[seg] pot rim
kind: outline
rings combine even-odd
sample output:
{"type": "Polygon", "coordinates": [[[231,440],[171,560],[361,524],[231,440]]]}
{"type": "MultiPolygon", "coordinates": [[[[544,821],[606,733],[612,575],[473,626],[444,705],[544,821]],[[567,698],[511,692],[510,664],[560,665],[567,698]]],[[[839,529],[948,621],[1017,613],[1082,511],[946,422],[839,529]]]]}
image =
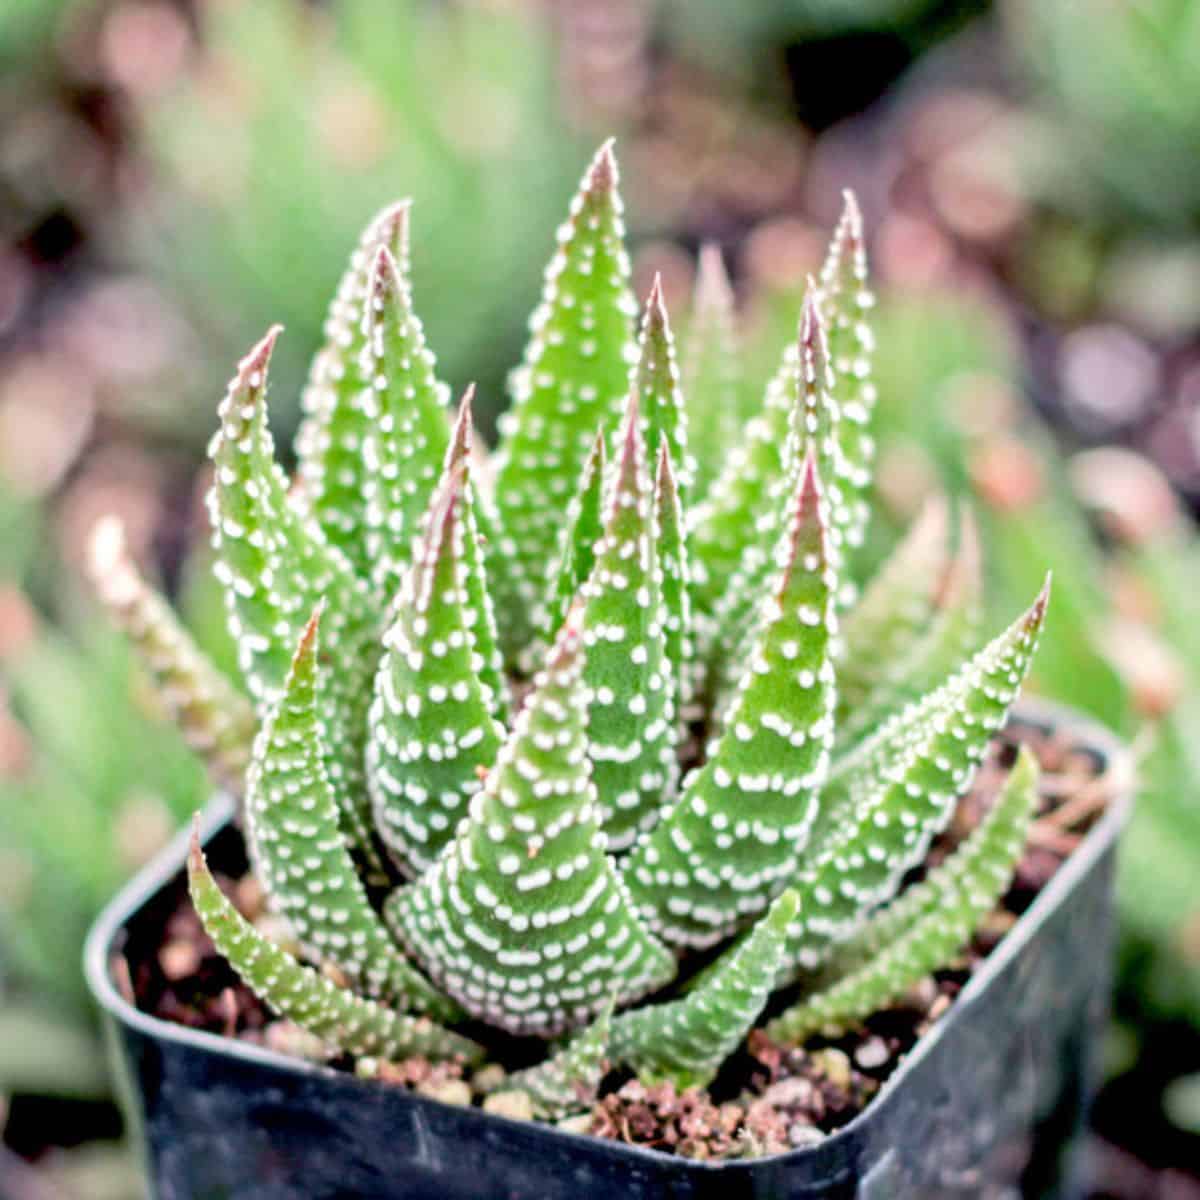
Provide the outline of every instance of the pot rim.
{"type": "MultiPolygon", "coordinates": [[[[869,1103],[850,1121],[818,1142],[753,1161],[771,1162],[832,1149],[853,1138],[858,1127],[897,1092],[954,1025],[954,1016],[972,1006],[1035,934],[1117,838],[1131,808],[1135,782],[1135,755],[1123,740],[1101,723],[1059,702],[1030,698],[1015,703],[1006,723],[1050,729],[1071,728],[1082,746],[1093,751],[1104,761],[1099,777],[1109,780],[1111,796],[1103,814],[955,998],[948,1014],[920,1037],[869,1103]]],[[[185,827],[117,893],[95,920],[84,946],[84,973],[93,998],[109,1017],[149,1038],[167,1039],[207,1054],[220,1054],[284,1071],[379,1088],[386,1085],[356,1078],[342,1071],[228,1037],[176,1024],[137,1009],[118,991],[108,966],[124,927],[152,895],[178,875],[185,861],[191,830],[185,827]]],[[[200,838],[205,844],[232,819],[236,803],[228,793],[217,793],[200,815],[200,838]]],[[[607,1142],[610,1150],[648,1156],[653,1162],[677,1158],[656,1149],[621,1142],[607,1142]]],[[[746,1169],[745,1160],[688,1161],[689,1168],[712,1170],[746,1169]]],[[[538,1123],[544,1134],[571,1139],[597,1140],[547,1123],[538,1123]]],[[[477,1108],[478,1117],[518,1125],[527,1124],[477,1108]]],[[[413,1101],[437,1102],[413,1095],[413,1101]]]]}

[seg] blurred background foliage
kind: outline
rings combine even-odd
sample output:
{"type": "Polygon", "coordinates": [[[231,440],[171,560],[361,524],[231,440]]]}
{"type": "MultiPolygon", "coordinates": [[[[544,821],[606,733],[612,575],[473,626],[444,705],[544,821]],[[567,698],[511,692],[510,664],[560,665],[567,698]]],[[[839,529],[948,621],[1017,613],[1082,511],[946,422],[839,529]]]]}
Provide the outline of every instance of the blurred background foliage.
{"type": "MultiPolygon", "coordinates": [[[[197,437],[208,436],[207,398],[220,386],[224,364],[240,356],[247,331],[283,322],[275,417],[287,433],[297,416],[294,402],[320,335],[325,305],[364,224],[372,212],[404,195],[413,195],[413,282],[428,336],[457,377],[477,380],[495,410],[508,364],[519,356],[526,316],[536,299],[541,269],[530,251],[560,219],[561,197],[573,183],[580,151],[559,113],[548,31],[531,10],[514,5],[352,1],[305,8],[290,0],[217,5],[175,79],[138,79],[151,180],[124,223],[134,257],[170,293],[202,340],[203,362],[190,412],[197,437]]],[[[177,397],[163,416],[177,429],[183,416],[177,397]]]]}
{"type": "Polygon", "coordinates": [[[117,510],[139,558],[176,596],[202,643],[227,656],[222,618],[205,562],[203,446],[230,366],[272,320],[283,321],[272,416],[286,437],[332,287],[362,224],[383,202],[412,195],[415,298],[449,383],[479,382],[488,419],[500,408],[562,207],[589,148],[612,132],[619,140],[640,291],[658,270],[682,327],[699,243],[717,240],[732,269],[751,366],[741,384],[752,404],[792,328],[800,291],[848,183],[864,206],[880,293],[879,521],[863,559],[869,567],[934,486],[970,498],[985,529],[996,619],[1016,610],[1052,564],[1056,599],[1037,665],[1037,688],[1089,711],[1133,741],[1142,761],[1141,789],[1120,865],[1121,956],[1111,1079],[1097,1110],[1096,1195],[1200,1195],[1182,1167],[1200,1160],[1200,641],[1194,614],[1200,571],[1194,516],[1200,492],[1200,4],[1193,0],[763,0],[392,0],[10,0],[0,5],[0,1123],[0,1185],[18,1179],[69,1198],[132,1195],[127,1168],[108,1151],[115,1126],[78,964],[82,935],[95,910],[203,799],[207,787],[80,583],[81,546],[96,514],[117,510]]]}

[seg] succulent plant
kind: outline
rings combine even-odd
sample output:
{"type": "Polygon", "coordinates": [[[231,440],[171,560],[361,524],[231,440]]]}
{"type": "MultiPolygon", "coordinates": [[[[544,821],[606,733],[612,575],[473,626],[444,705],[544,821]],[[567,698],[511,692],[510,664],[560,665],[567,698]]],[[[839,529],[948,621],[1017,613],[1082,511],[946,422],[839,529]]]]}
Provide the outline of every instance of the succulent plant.
{"type": "MultiPolygon", "coordinates": [[[[1006,887],[1031,810],[1035,767],[1024,759],[990,816],[919,886],[899,891],[968,786],[1026,673],[1046,609],[1046,589],[1010,627],[978,649],[981,582],[971,518],[935,501],[886,566],[860,589],[851,570],[870,510],[872,306],[860,218],[850,195],[820,278],[809,286],[796,340],[726,460],[699,470],[688,448],[688,418],[702,426],[722,414],[685,406],[669,317],[657,284],[638,323],[611,144],[589,165],[559,236],[494,456],[474,436],[469,390],[453,415],[412,305],[406,271],[409,206],[392,206],[370,225],[341,284],[311,378],[294,482],[276,464],[265,404],[274,329],[243,359],[221,405],[209,509],[232,633],[261,726],[246,756],[243,822],[253,866],[307,961],[268,941],[219,892],[196,843],[189,864],[193,900],[218,949],[270,1007],[342,1049],[362,1056],[483,1058],[485,1047],[449,1027],[464,1022],[554,1044],[544,1062],[509,1078],[543,1117],[585,1104],[609,1063],[684,1085],[706,1085],[771,1002],[779,1035],[795,1037],[855,1020],[952,954],[1006,887]]],[[[232,734],[250,723],[161,603],[136,598],[124,559],[123,621],[163,683],[193,743],[229,775],[232,734]]]]}

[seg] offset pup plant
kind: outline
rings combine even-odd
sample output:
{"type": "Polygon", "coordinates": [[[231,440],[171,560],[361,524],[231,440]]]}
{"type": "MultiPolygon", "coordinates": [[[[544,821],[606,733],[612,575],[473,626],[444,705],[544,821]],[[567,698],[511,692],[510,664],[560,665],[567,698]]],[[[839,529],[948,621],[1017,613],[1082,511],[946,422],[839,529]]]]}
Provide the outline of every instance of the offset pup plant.
{"type": "MultiPolygon", "coordinates": [[[[219,573],[253,711],[203,658],[126,559],[116,526],[102,526],[94,543],[96,576],[198,749],[225,780],[246,760],[243,825],[255,873],[303,951],[300,959],[248,923],[218,889],[195,839],[188,866],[192,900],[215,945],[267,1006],[341,1051],[361,1057],[484,1060],[484,1027],[546,1041],[544,1061],[507,1078],[537,1115],[553,1119],[587,1106],[610,1065],[681,1086],[707,1085],[772,1003],[769,1035],[787,1043],[854,1024],[954,956],[1005,889],[1022,848],[1036,793],[1036,764],[1023,753],[983,822],[917,885],[900,890],[963,795],[1025,677],[1043,620],[1048,593],[980,649],[981,568],[971,517],[934,500],[877,576],[859,589],[851,565],[869,517],[873,346],[861,218],[849,194],[821,276],[810,284],[795,341],[724,462],[694,462],[687,432],[724,421],[731,339],[701,338],[707,365],[685,399],[667,310],[656,283],[637,321],[612,148],[604,145],[590,166],[561,229],[497,451],[489,456],[474,434],[469,390],[452,416],[409,291],[407,204],[387,209],[368,228],[335,297],[307,392],[294,481],[277,466],[266,416],[267,373],[277,328],[243,359],[220,408],[210,505],[219,573]]],[[[697,309],[716,331],[731,328],[719,256],[705,254],[697,309]]]]}

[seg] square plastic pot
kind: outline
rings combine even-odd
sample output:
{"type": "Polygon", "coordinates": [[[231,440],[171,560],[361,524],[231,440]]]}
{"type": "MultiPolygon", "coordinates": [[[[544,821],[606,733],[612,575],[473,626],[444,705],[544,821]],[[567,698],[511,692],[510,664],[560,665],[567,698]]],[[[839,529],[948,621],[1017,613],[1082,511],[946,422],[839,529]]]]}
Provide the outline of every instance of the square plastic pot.
{"type": "MultiPolygon", "coordinates": [[[[729,1200],[803,1197],[915,1200],[1074,1196],[1076,1138],[1096,1080],[1098,1045],[1107,1017],[1113,930],[1112,893],[1115,846],[1132,788],[1128,754],[1112,735],[1066,710],[1025,704],[1014,713],[1013,724],[1065,731],[1113,779],[1115,795],[1105,814],[965,987],[949,1012],[921,1039],[863,1114],[816,1145],[761,1159],[703,1163],[439,1102],[152,1017],[127,1003],[112,982],[111,963],[124,947],[154,935],[166,894],[183,870],[186,843],[180,837],[114,900],[97,921],[86,948],[86,974],[106,1021],[126,1109],[143,1149],[152,1195],[159,1200],[554,1200],[729,1200]]],[[[233,844],[228,802],[215,802],[204,823],[210,854],[218,868],[233,844]]]]}

